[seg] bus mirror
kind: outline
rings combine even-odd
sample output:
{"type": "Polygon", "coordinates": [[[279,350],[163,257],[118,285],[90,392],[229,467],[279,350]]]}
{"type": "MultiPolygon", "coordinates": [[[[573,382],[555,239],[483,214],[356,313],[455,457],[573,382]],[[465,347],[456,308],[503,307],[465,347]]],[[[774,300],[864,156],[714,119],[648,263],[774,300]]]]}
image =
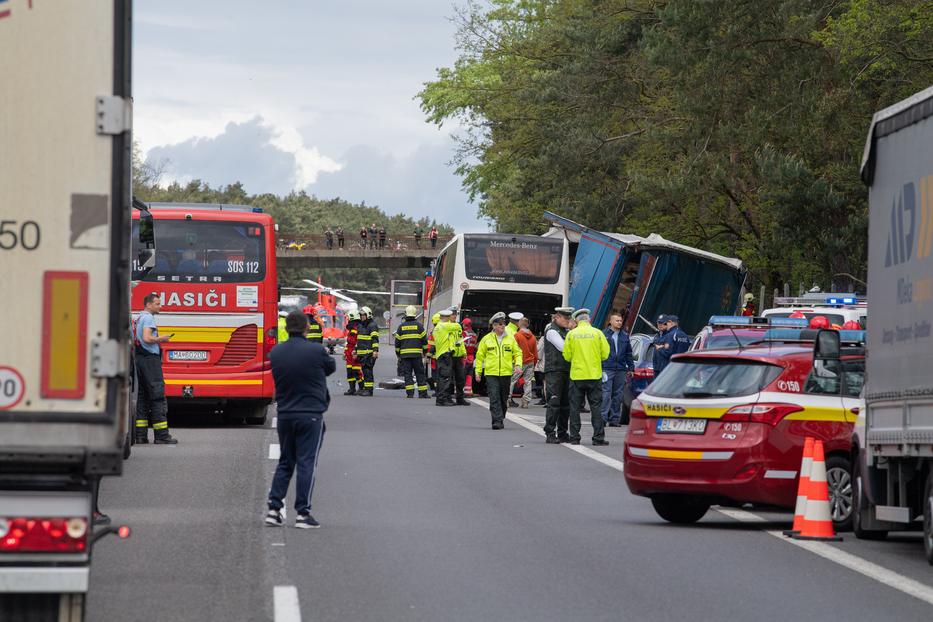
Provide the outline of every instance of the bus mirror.
{"type": "Polygon", "coordinates": [[[152,270],[154,268],[156,259],[156,253],[155,249],[149,248],[140,248],[137,258],[137,263],[138,271],[145,274],[152,270]]]}
{"type": "Polygon", "coordinates": [[[840,336],[838,331],[834,330],[824,330],[819,331],[816,337],[814,349],[814,359],[829,360],[836,360],[840,359],[841,351],[840,336]]]}

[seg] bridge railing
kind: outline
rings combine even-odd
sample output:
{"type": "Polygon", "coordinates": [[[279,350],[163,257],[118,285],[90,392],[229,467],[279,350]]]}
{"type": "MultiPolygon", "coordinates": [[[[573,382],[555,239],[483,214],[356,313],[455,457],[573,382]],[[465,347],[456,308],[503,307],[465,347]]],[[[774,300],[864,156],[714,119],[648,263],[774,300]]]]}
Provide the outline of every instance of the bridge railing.
{"type": "Polygon", "coordinates": [[[311,235],[301,234],[292,235],[287,233],[276,232],[276,245],[278,250],[331,250],[335,252],[352,252],[356,253],[377,252],[410,252],[420,250],[440,250],[449,242],[452,236],[437,236],[436,245],[432,246],[431,240],[426,234],[419,240],[413,235],[387,235],[383,242],[378,237],[372,241],[368,238],[364,241],[357,234],[345,236],[342,246],[335,234],[330,245],[325,234],[315,234],[311,235]]]}

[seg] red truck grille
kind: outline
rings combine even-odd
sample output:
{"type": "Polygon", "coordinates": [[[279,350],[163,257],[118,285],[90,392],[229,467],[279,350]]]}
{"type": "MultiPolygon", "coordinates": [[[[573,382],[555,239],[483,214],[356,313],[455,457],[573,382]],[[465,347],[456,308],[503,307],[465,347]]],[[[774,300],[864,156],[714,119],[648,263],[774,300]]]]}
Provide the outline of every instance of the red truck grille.
{"type": "Polygon", "coordinates": [[[257,333],[258,327],[254,324],[249,324],[237,328],[232,334],[225,348],[222,356],[216,366],[239,366],[256,358],[258,353],[259,345],[257,341],[257,333]]]}

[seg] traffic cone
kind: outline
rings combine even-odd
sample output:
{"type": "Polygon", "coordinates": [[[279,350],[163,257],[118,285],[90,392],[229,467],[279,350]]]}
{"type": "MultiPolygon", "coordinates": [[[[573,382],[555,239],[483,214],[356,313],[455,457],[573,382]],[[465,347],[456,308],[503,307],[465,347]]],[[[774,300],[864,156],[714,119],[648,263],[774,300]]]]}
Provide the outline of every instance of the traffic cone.
{"type": "Polygon", "coordinates": [[[814,439],[811,437],[806,437],[805,442],[800,470],[799,482],[796,502],[794,519],[792,529],[783,531],[784,536],[790,536],[800,533],[804,522],[807,502],[807,495],[810,483],[809,479],[812,467],[814,439]]]}
{"type": "Polygon", "coordinates": [[[832,522],[829,501],[828,485],[826,478],[825,455],[822,441],[815,440],[813,450],[813,457],[807,494],[806,510],[800,532],[791,536],[796,539],[807,540],[834,540],[841,541],[842,537],[835,534],[832,522]]]}
{"type": "Polygon", "coordinates": [[[472,374],[467,374],[465,378],[464,393],[465,395],[472,396],[473,394],[472,384],[473,378],[472,374]]]}

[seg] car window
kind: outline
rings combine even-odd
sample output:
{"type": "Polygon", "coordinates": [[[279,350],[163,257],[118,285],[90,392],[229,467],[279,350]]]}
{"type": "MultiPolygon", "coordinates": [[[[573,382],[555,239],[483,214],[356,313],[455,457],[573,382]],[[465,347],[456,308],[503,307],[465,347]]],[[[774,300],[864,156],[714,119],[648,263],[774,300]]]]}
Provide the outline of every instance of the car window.
{"type": "Polygon", "coordinates": [[[853,360],[851,361],[843,361],[842,366],[844,380],[843,393],[846,397],[859,398],[864,383],[865,369],[865,364],[864,360],[853,360]]]}
{"type": "Polygon", "coordinates": [[[709,359],[701,361],[695,359],[684,361],[672,361],[650,386],[650,395],[661,397],[682,398],[732,397],[749,395],[759,392],[779,375],[783,368],[779,366],[755,361],[740,361],[725,359],[709,359]]]}
{"type": "Polygon", "coordinates": [[[812,394],[837,395],[840,394],[841,384],[841,362],[833,360],[815,360],[812,368],[805,383],[804,392],[812,394]]]}

